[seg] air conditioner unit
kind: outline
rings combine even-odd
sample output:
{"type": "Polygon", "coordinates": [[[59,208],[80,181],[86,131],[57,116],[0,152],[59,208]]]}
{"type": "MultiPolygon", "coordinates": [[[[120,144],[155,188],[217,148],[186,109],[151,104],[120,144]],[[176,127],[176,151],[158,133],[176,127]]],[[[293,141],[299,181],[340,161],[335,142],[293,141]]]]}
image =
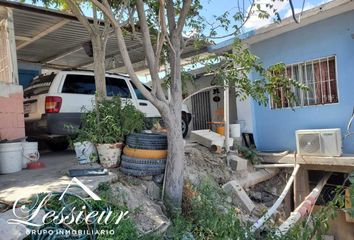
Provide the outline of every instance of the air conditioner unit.
{"type": "Polygon", "coordinates": [[[296,130],[296,137],[297,153],[300,155],[327,156],[340,156],[342,153],[342,144],[341,131],[338,127],[333,129],[322,129],[300,130],[296,130]]]}

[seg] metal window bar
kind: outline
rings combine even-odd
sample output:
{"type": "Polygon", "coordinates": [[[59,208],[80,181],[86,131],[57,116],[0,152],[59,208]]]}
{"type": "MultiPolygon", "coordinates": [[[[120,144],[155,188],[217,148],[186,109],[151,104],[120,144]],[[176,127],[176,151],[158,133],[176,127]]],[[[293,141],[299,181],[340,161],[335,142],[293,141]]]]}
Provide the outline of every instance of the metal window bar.
{"type": "MultiPolygon", "coordinates": [[[[333,99],[331,85],[331,81],[337,81],[337,78],[331,78],[330,73],[330,61],[335,61],[335,57],[331,56],[332,57],[327,57],[313,60],[301,63],[289,65],[286,67],[291,67],[291,78],[307,86],[309,87],[312,83],[313,87],[314,104],[310,104],[310,98],[309,91],[299,90],[300,106],[309,105],[315,105],[319,104],[332,103],[333,99]],[[319,67],[319,78],[317,82],[315,76],[315,65],[318,61],[319,67]],[[327,78],[322,72],[322,63],[325,63],[327,66],[327,78]],[[310,84],[310,79],[308,75],[309,74],[307,67],[311,68],[312,72],[312,79],[314,81],[310,84]],[[318,96],[317,92],[316,83],[320,85],[320,96],[318,96]],[[294,66],[298,67],[297,71],[298,75],[295,79],[295,73],[294,66]],[[325,94],[324,90],[324,84],[327,84],[328,90],[325,94]]],[[[280,94],[278,93],[281,100],[281,106],[275,103],[274,99],[271,99],[272,108],[279,108],[290,107],[285,105],[283,88],[280,89],[280,94]]],[[[296,92],[294,87],[292,87],[293,92],[296,92]]],[[[287,75],[287,69],[286,73],[287,75]]]]}
{"type": "Polygon", "coordinates": [[[332,94],[330,82],[331,80],[329,66],[329,59],[327,56],[327,64],[328,78],[329,96],[329,101],[331,104],[332,100],[332,94]]]}
{"type": "MultiPolygon", "coordinates": [[[[304,65],[305,71],[305,76],[306,86],[309,86],[307,75],[307,65],[306,61],[304,65]]],[[[306,91],[307,106],[311,105],[309,103],[309,91],[306,91]]]]}
{"type": "Polygon", "coordinates": [[[316,84],[315,79],[316,81],[315,77],[314,68],[314,61],[312,61],[312,76],[313,80],[312,78],[313,84],[313,89],[314,103],[317,104],[317,95],[316,97],[317,93],[316,84]]]}
{"type": "Polygon", "coordinates": [[[322,78],[322,66],[321,68],[322,63],[321,60],[318,60],[320,75],[320,80],[319,80],[321,95],[321,103],[324,104],[323,93],[322,78]]]}

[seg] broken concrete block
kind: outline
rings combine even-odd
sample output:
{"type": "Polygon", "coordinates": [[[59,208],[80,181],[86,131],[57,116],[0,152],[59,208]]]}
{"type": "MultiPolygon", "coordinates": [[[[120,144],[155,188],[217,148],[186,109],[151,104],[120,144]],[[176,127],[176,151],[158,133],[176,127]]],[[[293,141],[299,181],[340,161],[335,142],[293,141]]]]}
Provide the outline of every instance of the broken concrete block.
{"type": "Polygon", "coordinates": [[[16,210],[16,214],[18,217],[15,216],[12,209],[0,214],[0,239],[13,240],[21,240],[28,236],[29,234],[26,227],[22,224],[9,224],[6,222],[10,219],[18,219],[19,216],[22,220],[26,220],[28,217],[28,209],[24,211],[21,210],[23,209],[17,208],[16,210]]]}
{"type": "Polygon", "coordinates": [[[145,188],[146,186],[146,191],[150,198],[154,200],[159,200],[161,195],[161,189],[155,182],[151,181],[146,181],[145,183],[144,181],[145,188]]]}
{"type": "Polygon", "coordinates": [[[236,171],[240,171],[247,170],[248,166],[248,160],[242,158],[236,155],[228,155],[227,158],[229,164],[232,170],[236,171]]]}
{"type": "MultiPolygon", "coordinates": [[[[191,141],[197,142],[198,143],[208,148],[209,148],[213,145],[223,147],[225,143],[225,136],[221,135],[210,130],[194,130],[196,131],[192,131],[190,137],[191,141]]],[[[233,144],[233,140],[231,137],[229,140],[229,146],[231,147],[233,144]]]]}
{"type": "Polygon", "coordinates": [[[236,180],[232,180],[227,183],[222,187],[227,193],[231,195],[233,201],[233,205],[234,204],[242,208],[250,213],[255,209],[255,205],[254,204],[240,184],[236,180]]]}

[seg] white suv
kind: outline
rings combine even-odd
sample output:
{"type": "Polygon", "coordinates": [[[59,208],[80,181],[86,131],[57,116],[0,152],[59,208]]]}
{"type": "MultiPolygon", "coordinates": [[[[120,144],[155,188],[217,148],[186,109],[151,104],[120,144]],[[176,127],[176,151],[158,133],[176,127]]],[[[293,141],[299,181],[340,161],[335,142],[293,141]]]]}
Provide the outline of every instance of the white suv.
{"type": "MultiPolygon", "coordinates": [[[[41,75],[33,79],[29,86],[24,89],[24,113],[26,129],[26,135],[32,138],[45,140],[52,150],[63,150],[68,147],[67,136],[70,135],[69,131],[65,128],[65,124],[70,124],[76,127],[80,127],[80,118],[83,107],[87,109],[92,108],[92,103],[94,99],[95,87],[94,73],[91,71],[83,71],[61,71],[55,74],[41,75]]],[[[157,109],[147,100],[144,97],[127,75],[106,73],[107,96],[120,96],[123,102],[129,100],[142,112],[149,118],[159,118],[160,115],[157,109]]],[[[182,129],[184,138],[188,132],[188,126],[191,120],[191,116],[185,104],[182,111],[182,129]]],[[[144,86],[149,90],[151,88],[144,86]]]]}

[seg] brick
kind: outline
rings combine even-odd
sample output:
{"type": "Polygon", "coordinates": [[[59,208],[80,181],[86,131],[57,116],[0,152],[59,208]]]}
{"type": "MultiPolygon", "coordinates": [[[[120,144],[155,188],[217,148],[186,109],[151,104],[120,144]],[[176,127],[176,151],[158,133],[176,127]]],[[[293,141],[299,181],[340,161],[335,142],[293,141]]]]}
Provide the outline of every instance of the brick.
{"type": "Polygon", "coordinates": [[[21,101],[23,100],[23,94],[21,93],[14,93],[16,94],[11,94],[10,97],[18,100],[21,101]]]}
{"type": "Polygon", "coordinates": [[[25,137],[25,129],[23,128],[4,128],[0,129],[0,135],[1,139],[14,140],[14,139],[23,138],[25,137]]]}
{"type": "MultiPolygon", "coordinates": [[[[1,113],[0,116],[0,128],[12,128],[13,126],[13,117],[12,113],[1,113]]],[[[14,120],[17,121],[17,118],[14,120]]]]}
{"type": "Polygon", "coordinates": [[[16,127],[20,128],[24,128],[25,126],[24,117],[25,116],[21,113],[17,115],[17,125],[16,127]]]}
{"type": "Polygon", "coordinates": [[[0,97],[0,113],[6,112],[5,111],[6,106],[7,104],[7,100],[6,102],[7,98],[3,97],[0,97]]]}
{"type": "Polygon", "coordinates": [[[240,207],[250,213],[255,209],[255,205],[254,204],[240,184],[236,180],[232,180],[225,184],[222,188],[230,195],[231,195],[233,204],[234,204],[240,207]]]}
{"type": "Polygon", "coordinates": [[[25,136],[25,129],[24,127],[22,128],[15,128],[13,131],[12,135],[12,139],[24,138],[25,136]]]}
{"type": "Polygon", "coordinates": [[[248,169],[248,160],[242,158],[236,155],[229,155],[227,156],[228,162],[232,170],[237,171],[243,171],[248,169]]]}

